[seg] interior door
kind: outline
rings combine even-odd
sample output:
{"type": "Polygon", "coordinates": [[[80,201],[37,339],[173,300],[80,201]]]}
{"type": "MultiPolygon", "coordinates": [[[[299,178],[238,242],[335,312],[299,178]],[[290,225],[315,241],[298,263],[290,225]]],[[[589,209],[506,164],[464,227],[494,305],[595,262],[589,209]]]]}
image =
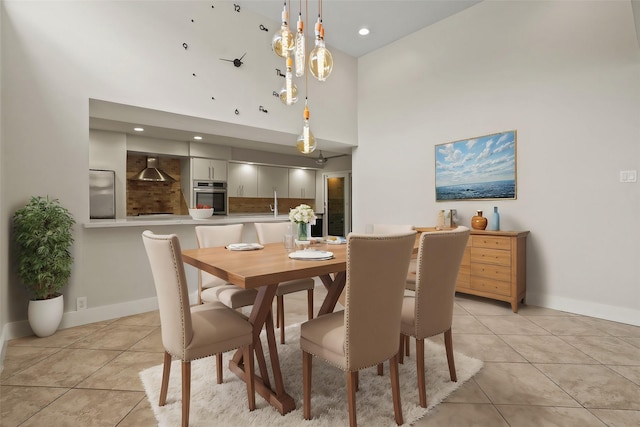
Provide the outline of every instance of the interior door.
{"type": "Polygon", "coordinates": [[[323,234],[333,236],[346,236],[351,230],[351,172],[338,172],[336,173],[327,173],[323,174],[324,190],[324,205],[323,228],[323,234]]]}

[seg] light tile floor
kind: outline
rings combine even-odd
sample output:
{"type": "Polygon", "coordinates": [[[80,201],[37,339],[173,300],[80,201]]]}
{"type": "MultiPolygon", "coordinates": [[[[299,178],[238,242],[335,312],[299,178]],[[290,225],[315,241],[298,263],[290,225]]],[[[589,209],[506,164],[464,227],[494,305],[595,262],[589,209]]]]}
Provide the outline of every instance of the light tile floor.
{"type": "MultiPolygon", "coordinates": [[[[522,306],[517,314],[512,313],[509,304],[459,295],[455,304],[453,333],[455,350],[483,360],[485,364],[482,370],[424,418],[416,422],[416,426],[640,426],[640,327],[633,326],[531,306],[522,306]]],[[[152,426],[156,423],[138,376],[139,370],[162,363],[162,351],[158,311],[57,331],[53,336],[45,338],[29,337],[13,340],[9,344],[0,379],[0,426],[152,426]]],[[[306,293],[299,293],[285,297],[287,325],[306,320],[306,293]]],[[[318,308],[324,296],[323,286],[317,286],[315,301],[318,308]]],[[[442,337],[434,337],[435,341],[442,342],[442,337]]]]}

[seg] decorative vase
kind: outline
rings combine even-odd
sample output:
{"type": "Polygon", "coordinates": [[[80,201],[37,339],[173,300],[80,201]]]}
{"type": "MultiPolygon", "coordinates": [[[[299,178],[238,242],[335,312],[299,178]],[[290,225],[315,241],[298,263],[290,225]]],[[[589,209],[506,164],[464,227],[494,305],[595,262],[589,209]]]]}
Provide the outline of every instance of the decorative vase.
{"type": "Polygon", "coordinates": [[[29,324],[35,335],[39,337],[47,337],[56,332],[62,320],[64,307],[62,294],[57,297],[44,300],[30,300],[28,307],[28,318],[29,324]]]}
{"type": "Polygon", "coordinates": [[[471,218],[471,226],[473,229],[480,230],[485,230],[487,226],[487,218],[486,218],[482,216],[483,212],[481,210],[477,210],[479,211],[476,211],[476,215],[471,218]]]}
{"type": "Polygon", "coordinates": [[[306,223],[298,223],[298,227],[297,240],[302,241],[307,241],[310,233],[309,232],[310,224],[306,223]]]}
{"type": "Polygon", "coordinates": [[[487,228],[487,230],[497,231],[500,230],[500,216],[498,211],[498,207],[494,207],[493,213],[491,219],[487,228]]]}

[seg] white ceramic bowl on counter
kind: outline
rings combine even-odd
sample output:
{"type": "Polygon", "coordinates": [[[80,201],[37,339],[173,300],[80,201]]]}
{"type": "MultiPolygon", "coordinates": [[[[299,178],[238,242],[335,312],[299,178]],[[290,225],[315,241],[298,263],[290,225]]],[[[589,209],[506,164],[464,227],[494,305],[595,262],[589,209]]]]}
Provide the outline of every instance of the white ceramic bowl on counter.
{"type": "Polygon", "coordinates": [[[206,219],[210,218],[213,214],[214,210],[213,208],[205,209],[191,209],[190,207],[189,212],[190,216],[194,219],[206,219]]]}

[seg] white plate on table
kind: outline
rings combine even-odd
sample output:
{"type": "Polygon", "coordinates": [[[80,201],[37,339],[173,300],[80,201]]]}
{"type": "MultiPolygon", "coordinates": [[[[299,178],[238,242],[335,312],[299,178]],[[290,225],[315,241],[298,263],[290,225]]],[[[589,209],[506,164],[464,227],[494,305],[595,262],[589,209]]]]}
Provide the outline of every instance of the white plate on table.
{"type": "Polygon", "coordinates": [[[304,250],[300,251],[296,251],[289,254],[289,258],[299,260],[327,260],[333,258],[333,252],[328,251],[316,250],[304,250]]]}
{"type": "Polygon", "coordinates": [[[262,249],[265,247],[263,245],[256,243],[233,243],[235,244],[231,244],[227,245],[227,249],[235,251],[240,251],[257,250],[262,249]]]}

